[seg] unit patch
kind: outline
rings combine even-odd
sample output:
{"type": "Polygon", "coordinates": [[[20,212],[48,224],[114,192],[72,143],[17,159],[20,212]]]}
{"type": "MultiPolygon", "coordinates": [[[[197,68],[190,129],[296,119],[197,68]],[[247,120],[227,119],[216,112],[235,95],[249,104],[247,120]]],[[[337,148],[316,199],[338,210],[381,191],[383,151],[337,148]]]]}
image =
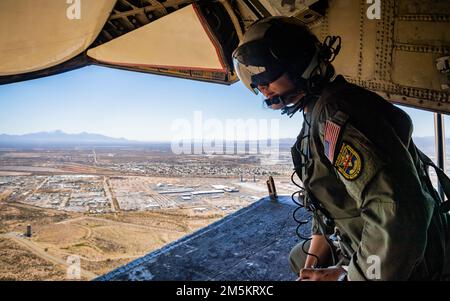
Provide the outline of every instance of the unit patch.
{"type": "Polygon", "coordinates": [[[362,170],[362,166],[363,164],[361,156],[352,146],[344,142],[343,142],[339,153],[336,160],[335,165],[339,173],[343,175],[345,179],[350,180],[355,180],[360,174],[362,170]]]}

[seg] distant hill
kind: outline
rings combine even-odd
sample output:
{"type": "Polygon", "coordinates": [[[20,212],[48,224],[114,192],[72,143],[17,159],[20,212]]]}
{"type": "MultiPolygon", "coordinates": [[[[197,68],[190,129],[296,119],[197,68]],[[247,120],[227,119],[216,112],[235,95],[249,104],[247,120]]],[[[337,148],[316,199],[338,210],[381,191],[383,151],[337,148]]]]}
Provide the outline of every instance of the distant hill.
{"type": "MultiPolygon", "coordinates": [[[[99,134],[88,133],[84,132],[75,134],[69,134],[57,129],[56,131],[46,132],[40,132],[21,135],[14,135],[0,134],[0,147],[13,147],[17,146],[22,147],[37,147],[60,146],[150,146],[154,147],[156,145],[165,149],[170,149],[170,142],[143,142],[130,140],[123,138],[114,138],[99,134]]],[[[434,153],[434,137],[413,137],[414,141],[419,148],[426,153],[434,153]]],[[[289,151],[291,147],[295,142],[296,138],[281,138],[278,142],[281,151],[289,151]]],[[[450,138],[446,138],[446,145],[450,145],[450,138]]],[[[450,147],[448,149],[450,152],[450,147]]]]}
{"type": "MultiPolygon", "coordinates": [[[[413,139],[418,148],[427,154],[434,154],[435,150],[435,138],[433,137],[413,137],[413,139]]],[[[450,138],[446,138],[446,143],[445,143],[447,153],[450,149],[450,138]]]]}
{"type": "Polygon", "coordinates": [[[126,145],[139,143],[140,142],[128,140],[123,138],[113,138],[98,134],[93,134],[84,132],[76,134],[67,134],[60,130],[49,132],[40,132],[21,135],[14,135],[0,134],[0,145],[4,146],[27,145],[38,145],[42,146],[49,145],[90,145],[94,144],[107,145],[126,145]]]}

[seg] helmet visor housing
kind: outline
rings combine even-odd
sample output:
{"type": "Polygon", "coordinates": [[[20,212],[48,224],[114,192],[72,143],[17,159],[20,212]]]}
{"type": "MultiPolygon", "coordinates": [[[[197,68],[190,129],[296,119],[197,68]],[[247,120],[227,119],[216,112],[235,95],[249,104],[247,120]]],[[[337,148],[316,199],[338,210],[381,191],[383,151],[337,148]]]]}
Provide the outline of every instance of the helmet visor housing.
{"type": "Polygon", "coordinates": [[[256,40],[242,45],[235,50],[233,54],[233,61],[236,72],[241,81],[251,90],[256,92],[259,85],[267,85],[279,78],[282,74],[286,72],[286,68],[276,60],[271,52],[271,50],[262,40],[256,40]]]}
{"type": "Polygon", "coordinates": [[[234,67],[238,76],[247,88],[256,94],[258,85],[267,85],[276,80],[286,72],[293,78],[301,76],[309,65],[316,52],[318,40],[309,30],[306,26],[297,19],[285,17],[270,17],[257,22],[249,28],[245,35],[242,43],[233,53],[233,59],[234,67]]]}

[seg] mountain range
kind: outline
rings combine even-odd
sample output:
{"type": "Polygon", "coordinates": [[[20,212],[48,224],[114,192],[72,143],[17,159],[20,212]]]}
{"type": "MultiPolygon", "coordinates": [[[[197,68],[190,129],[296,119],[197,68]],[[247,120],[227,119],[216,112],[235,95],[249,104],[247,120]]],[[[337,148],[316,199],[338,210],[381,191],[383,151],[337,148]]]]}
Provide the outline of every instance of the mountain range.
{"type": "MultiPolygon", "coordinates": [[[[59,130],[48,132],[40,132],[21,135],[16,135],[0,134],[0,146],[53,146],[57,145],[70,146],[79,146],[100,145],[104,146],[109,145],[114,146],[127,145],[125,146],[136,145],[140,145],[157,143],[164,144],[170,144],[170,142],[145,142],[130,140],[123,138],[114,138],[103,135],[84,132],[75,134],[69,134],[59,130]]],[[[414,137],[413,139],[418,147],[427,153],[434,151],[434,137],[414,137]]],[[[283,138],[278,141],[281,148],[288,148],[294,144],[296,138],[283,138]]],[[[446,139],[446,144],[449,145],[450,141],[450,137],[446,139]]]]}
{"type": "Polygon", "coordinates": [[[69,134],[57,129],[56,131],[46,132],[40,132],[21,135],[16,135],[0,134],[0,145],[42,145],[40,146],[49,145],[83,145],[98,144],[105,145],[103,144],[125,145],[140,143],[140,142],[128,140],[124,138],[114,138],[98,134],[93,134],[84,132],[75,134],[69,134]]]}

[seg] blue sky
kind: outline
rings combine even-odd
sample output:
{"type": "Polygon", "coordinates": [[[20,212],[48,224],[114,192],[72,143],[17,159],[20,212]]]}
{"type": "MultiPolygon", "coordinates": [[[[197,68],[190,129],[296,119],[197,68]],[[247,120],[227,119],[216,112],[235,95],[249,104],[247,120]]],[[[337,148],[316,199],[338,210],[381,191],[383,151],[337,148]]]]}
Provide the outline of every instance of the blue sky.
{"type": "MultiPolygon", "coordinates": [[[[290,119],[262,106],[262,97],[253,95],[240,83],[228,86],[147,74],[91,66],[77,70],[46,78],[0,86],[0,133],[13,134],[22,134],[43,131],[63,130],[68,133],[90,132],[102,134],[113,137],[122,137],[133,140],[152,141],[170,140],[173,134],[171,127],[175,119],[182,118],[193,120],[194,111],[202,111],[203,119],[216,118],[224,122],[228,119],[278,119],[280,123],[280,137],[296,137],[301,127],[302,119],[300,113],[290,119]]],[[[432,136],[434,132],[433,125],[433,113],[401,107],[413,118],[415,129],[414,136],[432,136]]],[[[450,121],[446,118],[447,136],[450,136],[450,121]]]]}

